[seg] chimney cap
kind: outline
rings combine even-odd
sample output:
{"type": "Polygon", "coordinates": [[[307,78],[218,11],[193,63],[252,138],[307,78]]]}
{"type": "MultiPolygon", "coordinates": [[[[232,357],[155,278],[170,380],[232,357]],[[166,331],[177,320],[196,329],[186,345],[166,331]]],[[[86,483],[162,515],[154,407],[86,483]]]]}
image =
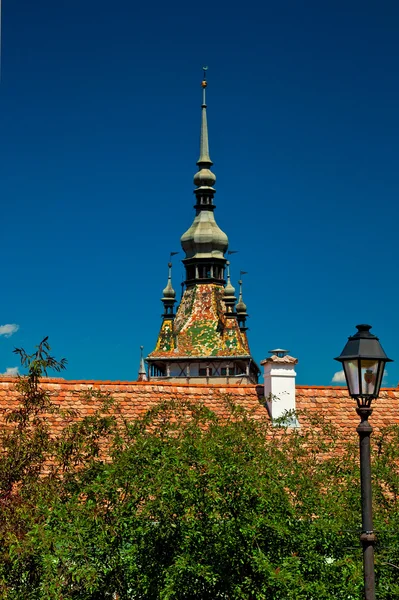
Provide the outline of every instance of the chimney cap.
{"type": "Polygon", "coordinates": [[[273,350],[268,351],[269,353],[270,354],[275,355],[281,358],[282,358],[287,355],[288,355],[289,351],[289,350],[278,348],[273,350]]]}
{"type": "Polygon", "coordinates": [[[269,352],[273,355],[265,359],[260,362],[261,366],[268,364],[279,365],[277,364],[284,365],[290,364],[294,365],[298,363],[298,359],[287,354],[286,355],[287,350],[281,350],[277,349],[269,352]]]}

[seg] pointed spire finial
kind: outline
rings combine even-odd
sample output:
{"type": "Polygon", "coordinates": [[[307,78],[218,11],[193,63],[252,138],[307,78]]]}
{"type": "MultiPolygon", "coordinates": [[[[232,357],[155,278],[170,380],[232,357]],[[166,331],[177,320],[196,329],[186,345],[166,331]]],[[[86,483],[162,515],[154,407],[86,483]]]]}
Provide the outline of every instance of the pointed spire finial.
{"type": "Polygon", "coordinates": [[[234,295],[235,291],[235,288],[232,286],[230,278],[230,261],[228,261],[226,262],[227,272],[227,283],[225,287],[225,294],[227,294],[226,290],[230,291],[228,292],[232,291],[232,294],[229,293],[228,295],[234,295]]]}
{"type": "Polygon", "coordinates": [[[163,291],[163,300],[172,299],[174,300],[176,295],[174,288],[173,290],[172,281],[172,262],[168,262],[168,280],[167,285],[163,291]]]}
{"type": "MultiPolygon", "coordinates": [[[[237,314],[238,314],[245,318],[247,315],[247,307],[245,303],[243,301],[242,286],[243,282],[241,278],[238,282],[239,286],[239,299],[237,304],[236,307],[237,314]]],[[[246,272],[242,271],[241,270],[240,274],[246,274],[246,272]]]]}
{"type": "MultiPolygon", "coordinates": [[[[236,306],[237,317],[239,326],[241,331],[244,332],[247,330],[246,324],[246,320],[248,316],[247,311],[247,307],[243,300],[242,293],[242,286],[243,282],[241,278],[238,283],[240,287],[239,295],[239,299],[236,306]]],[[[244,271],[240,271],[240,276],[248,273],[244,271]]]]}
{"type": "Polygon", "coordinates": [[[144,346],[140,346],[140,364],[138,373],[138,377],[137,381],[147,381],[148,379],[144,361],[143,352],[144,346]]]}
{"type": "Polygon", "coordinates": [[[226,262],[227,272],[227,281],[226,285],[224,289],[224,300],[226,307],[227,314],[233,314],[234,310],[234,306],[236,301],[235,292],[235,288],[232,286],[230,278],[230,262],[228,261],[226,262]]]}
{"type": "Polygon", "coordinates": [[[206,108],[206,88],[208,84],[207,83],[206,77],[208,68],[208,66],[203,66],[203,80],[201,84],[203,91],[203,97],[202,108],[206,108]]]}
{"type": "MultiPolygon", "coordinates": [[[[164,318],[174,318],[174,305],[176,301],[176,293],[172,285],[172,262],[168,261],[168,281],[166,286],[163,291],[162,301],[164,305],[165,310],[164,314],[164,318]]],[[[177,253],[170,252],[171,257],[177,253]]]]}
{"type": "Polygon", "coordinates": [[[208,84],[206,78],[206,71],[209,69],[206,65],[203,69],[204,77],[201,83],[202,91],[203,89],[202,106],[201,133],[200,136],[200,156],[197,162],[197,165],[203,168],[209,168],[213,164],[210,158],[209,153],[208,128],[207,124],[206,101],[206,88],[208,84]]]}

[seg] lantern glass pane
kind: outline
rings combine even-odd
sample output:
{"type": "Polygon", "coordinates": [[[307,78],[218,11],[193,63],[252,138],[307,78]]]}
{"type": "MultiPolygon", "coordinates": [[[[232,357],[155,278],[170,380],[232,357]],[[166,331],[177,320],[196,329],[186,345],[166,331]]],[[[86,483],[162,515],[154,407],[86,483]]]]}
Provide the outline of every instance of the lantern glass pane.
{"type": "Polygon", "coordinates": [[[379,374],[378,372],[377,379],[377,384],[375,394],[378,396],[385,370],[385,365],[386,363],[382,361],[380,361],[379,374]]]}
{"type": "Polygon", "coordinates": [[[343,362],[344,369],[349,393],[351,395],[360,395],[359,386],[359,377],[358,364],[358,360],[348,360],[343,362]]]}
{"type": "Polygon", "coordinates": [[[375,395],[377,387],[377,380],[379,361],[375,359],[370,360],[368,359],[361,359],[361,384],[362,388],[361,393],[363,395],[375,395]]]}

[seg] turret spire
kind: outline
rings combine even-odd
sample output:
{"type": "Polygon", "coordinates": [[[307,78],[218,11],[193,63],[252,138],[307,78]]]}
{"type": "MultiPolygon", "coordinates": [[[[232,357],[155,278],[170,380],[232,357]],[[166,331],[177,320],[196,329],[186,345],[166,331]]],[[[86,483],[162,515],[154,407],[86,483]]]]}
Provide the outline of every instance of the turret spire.
{"type": "MultiPolygon", "coordinates": [[[[243,302],[242,285],[243,283],[241,279],[238,281],[240,287],[239,292],[239,299],[236,306],[237,317],[240,329],[245,332],[246,328],[246,319],[248,315],[247,312],[247,305],[243,302]]],[[[241,271],[241,274],[246,273],[241,271]]]]}
{"type": "Polygon", "coordinates": [[[143,352],[144,347],[140,345],[140,364],[138,373],[138,377],[137,381],[147,381],[148,379],[144,361],[143,352]]]}
{"type": "MultiPolygon", "coordinates": [[[[172,262],[168,262],[168,281],[166,286],[163,291],[163,295],[162,300],[165,308],[164,317],[174,318],[174,305],[176,301],[176,293],[172,285],[172,262]]],[[[171,257],[174,253],[171,253],[171,257]]]]}
{"type": "Polygon", "coordinates": [[[234,315],[234,306],[236,301],[235,292],[235,288],[232,286],[230,278],[230,263],[228,260],[226,264],[227,270],[227,282],[224,291],[223,299],[226,306],[226,315],[234,315]]]}

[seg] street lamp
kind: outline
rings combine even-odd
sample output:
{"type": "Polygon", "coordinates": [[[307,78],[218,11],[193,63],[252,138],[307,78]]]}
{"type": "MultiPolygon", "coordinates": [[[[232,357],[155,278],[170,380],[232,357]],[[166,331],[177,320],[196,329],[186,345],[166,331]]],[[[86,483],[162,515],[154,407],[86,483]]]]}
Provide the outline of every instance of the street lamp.
{"type": "Polygon", "coordinates": [[[375,600],[374,552],[375,536],[373,529],[370,446],[370,436],[372,432],[368,419],[372,412],[371,404],[372,400],[378,397],[386,363],[391,361],[384,352],[378,338],[370,332],[371,325],[357,325],[358,332],[350,337],[340,356],[336,360],[342,363],[348,388],[349,395],[357,401],[357,413],[360,417],[361,421],[357,428],[359,437],[360,457],[362,520],[362,531],[360,538],[363,549],[364,581],[364,600],[375,600]]]}

